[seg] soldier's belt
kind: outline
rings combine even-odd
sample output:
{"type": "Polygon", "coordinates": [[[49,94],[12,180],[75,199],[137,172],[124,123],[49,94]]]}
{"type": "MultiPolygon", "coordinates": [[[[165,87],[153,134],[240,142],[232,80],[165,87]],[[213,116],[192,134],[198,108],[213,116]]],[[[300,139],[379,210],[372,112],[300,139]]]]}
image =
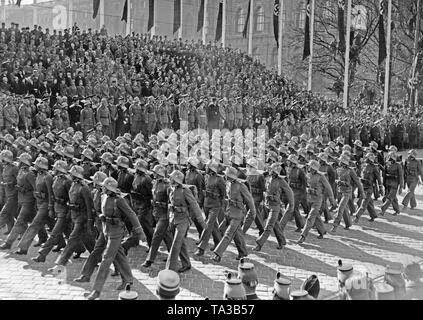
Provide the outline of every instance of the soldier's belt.
{"type": "Polygon", "coordinates": [[[251,192],[255,194],[261,194],[262,192],[262,190],[260,189],[251,187],[251,192]]]}
{"type": "Polygon", "coordinates": [[[42,192],[38,192],[34,191],[34,196],[39,199],[43,200],[46,199],[46,194],[42,192]]]}
{"type": "Polygon", "coordinates": [[[107,217],[103,214],[99,216],[100,221],[105,222],[103,223],[108,223],[112,225],[114,225],[118,224],[121,220],[122,219],[111,217],[107,217]]]}
{"type": "Polygon", "coordinates": [[[266,195],[265,198],[267,201],[277,201],[277,199],[276,195],[266,195]]]}
{"type": "Polygon", "coordinates": [[[243,205],[243,203],[241,202],[229,199],[227,199],[229,205],[242,209],[244,208],[243,205]]]}
{"type": "Polygon", "coordinates": [[[154,204],[156,207],[163,208],[167,209],[168,208],[168,204],[165,202],[155,201],[154,204]]]}
{"type": "Polygon", "coordinates": [[[16,188],[19,192],[24,193],[28,192],[30,190],[28,189],[27,188],[23,186],[17,185],[16,188]]]}
{"type": "Polygon", "coordinates": [[[337,185],[343,187],[348,187],[350,186],[348,182],[343,181],[339,180],[336,180],[337,185]]]}
{"type": "Polygon", "coordinates": [[[398,178],[398,176],[394,174],[390,174],[386,173],[386,177],[389,178],[393,179],[398,178]]]}
{"type": "Polygon", "coordinates": [[[317,189],[311,188],[307,188],[307,194],[317,196],[318,194],[317,189]]]}
{"type": "Polygon", "coordinates": [[[67,204],[69,208],[69,209],[74,210],[78,210],[80,209],[80,205],[78,204],[68,202],[67,204]]]}
{"type": "Polygon", "coordinates": [[[170,205],[169,208],[172,212],[179,213],[183,213],[188,211],[187,207],[181,206],[174,206],[170,205]]]}
{"type": "Polygon", "coordinates": [[[290,182],[289,185],[290,187],[296,189],[300,189],[302,186],[302,184],[298,182],[290,182]]]}
{"type": "Polygon", "coordinates": [[[219,194],[215,192],[208,190],[206,190],[206,196],[209,197],[216,199],[219,198],[219,194]]]}
{"type": "Polygon", "coordinates": [[[65,205],[66,204],[66,200],[61,198],[56,198],[56,196],[54,200],[56,204],[57,203],[61,205],[65,205]]]}

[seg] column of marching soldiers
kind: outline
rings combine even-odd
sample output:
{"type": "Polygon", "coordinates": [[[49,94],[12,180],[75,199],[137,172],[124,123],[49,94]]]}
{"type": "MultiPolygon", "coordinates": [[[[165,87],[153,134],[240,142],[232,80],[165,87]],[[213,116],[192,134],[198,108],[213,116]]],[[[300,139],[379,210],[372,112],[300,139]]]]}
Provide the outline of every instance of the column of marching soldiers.
{"type": "MultiPolygon", "coordinates": [[[[402,204],[416,208],[415,189],[423,174],[415,149],[410,151],[405,162],[398,156],[395,146],[391,146],[386,157],[379,150],[375,141],[364,147],[358,139],[351,148],[340,138],[325,145],[320,137],[308,139],[307,135],[295,136],[288,141],[279,137],[266,141],[266,158],[240,159],[230,155],[229,163],[223,163],[220,157],[213,154],[209,161],[199,152],[194,152],[181,164],[176,153],[161,153],[162,147],[179,135],[173,132],[168,136],[162,131],[146,140],[141,133],[134,137],[127,133],[112,142],[107,136],[99,137],[92,135],[84,139],[82,133],[69,129],[58,134],[48,133],[42,141],[33,138],[28,141],[21,137],[15,138],[9,134],[2,136],[3,151],[0,153],[3,203],[0,219],[0,228],[7,227],[7,238],[0,248],[7,251],[18,240],[16,254],[25,255],[37,234],[39,240],[34,246],[40,247],[37,256],[31,259],[37,262],[44,262],[51,251],[60,253],[51,271],[66,265],[73,254],[77,257],[87,249],[90,254],[75,282],[88,282],[100,262],[89,300],[99,297],[107,278],[110,266],[114,265],[114,274],[122,277],[121,289],[133,281],[130,267],[126,257],[130,249],[138,245],[140,240],[147,243],[149,251],[142,267],[149,267],[155,262],[162,240],[169,252],[165,268],[183,273],[192,268],[185,238],[192,221],[198,233],[196,256],[203,256],[212,238],[214,242],[212,260],[218,263],[233,239],[238,252],[237,261],[248,255],[244,236],[254,221],[258,231],[254,251],[261,251],[273,230],[278,243],[277,249],[281,249],[287,244],[284,234],[288,222],[294,220],[300,236],[297,243],[304,243],[312,228],[316,228],[320,240],[327,232],[324,224],[334,219],[331,232],[335,232],[343,219],[347,231],[367,211],[372,222],[392,205],[395,215],[400,212],[397,196],[407,185],[408,190],[402,204]],[[373,198],[383,197],[379,215],[375,209],[373,198]],[[182,265],[178,270],[178,256],[182,265]]],[[[199,142],[209,137],[207,133],[197,137],[192,141],[199,142]]],[[[221,137],[213,134],[211,140],[213,144],[221,137]]]]}

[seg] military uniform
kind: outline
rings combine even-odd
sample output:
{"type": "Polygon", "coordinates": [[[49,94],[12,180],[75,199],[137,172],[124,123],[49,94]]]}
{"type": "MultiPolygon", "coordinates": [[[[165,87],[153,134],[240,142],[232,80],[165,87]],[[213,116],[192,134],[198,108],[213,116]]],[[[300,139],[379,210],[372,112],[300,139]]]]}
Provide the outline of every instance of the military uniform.
{"type": "Polygon", "coordinates": [[[200,240],[198,248],[204,251],[207,248],[210,237],[212,235],[215,246],[216,247],[221,240],[222,236],[220,233],[219,228],[217,221],[217,218],[220,212],[223,208],[223,203],[222,199],[226,198],[226,189],[225,182],[223,178],[214,173],[210,173],[207,177],[205,182],[204,199],[204,212],[207,219],[206,223],[207,227],[203,231],[201,234],[200,240]]]}
{"type": "Polygon", "coordinates": [[[227,227],[223,234],[222,239],[213,252],[220,258],[232,240],[234,240],[236,246],[239,254],[239,258],[249,255],[248,254],[247,250],[241,229],[241,223],[243,222],[245,209],[244,202],[246,203],[249,210],[249,215],[255,216],[256,212],[253,198],[247,186],[239,181],[235,181],[232,182],[226,181],[226,196],[227,194],[226,203],[225,220],[221,222],[220,229],[223,231],[225,224],[227,227]]]}
{"type": "Polygon", "coordinates": [[[97,117],[97,122],[101,123],[102,125],[103,131],[106,135],[110,136],[111,116],[109,108],[105,105],[100,105],[97,110],[96,119],[97,117]]]}
{"type": "Polygon", "coordinates": [[[153,181],[152,189],[153,201],[153,215],[156,221],[156,226],[152,237],[150,249],[148,254],[146,260],[152,263],[155,259],[160,245],[163,240],[169,252],[170,252],[172,244],[172,239],[171,235],[168,231],[169,224],[168,205],[168,190],[169,186],[168,182],[163,179],[157,179],[153,181]]]}
{"type": "Polygon", "coordinates": [[[148,137],[152,135],[156,128],[157,119],[155,107],[152,103],[148,103],[146,106],[146,110],[147,130],[147,135],[148,137]]]}
{"type": "Polygon", "coordinates": [[[73,182],[69,190],[68,197],[69,195],[69,201],[68,206],[73,224],[73,228],[66,246],[61,255],[56,259],[56,264],[65,266],[67,263],[71,255],[76,251],[79,246],[81,241],[86,249],[90,252],[92,252],[94,247],[95,242],[92,230],[93,225],[92,206],[92,200],[90,197],[90,192],[88,186],[83,183],[79,180],[73,182]]]}
{"type": "MultiPolygon", "coordinates": [[[[289,185],[293,192],[294,200],[293,212],[296,224],[298,231],[304,227],[304,220],[300,213],[299,209],[300,203],[305,213],[308,216],[309,210],[307,200],[306,191],[307,183],[307,179],[306,175],[302,169],[296,166],[290,168],[290,171],[288,168],[288,179],[289,185]]],[[[292,216],[289,212],[286,212],[281,222],[281,227],[283,231],[289,220],[291,220],[292,216]]]]}
{"type": "MultiPolygon", "coordinates": [[[[194,168],[187,170],[185,177],[185,182],[186,184],[191,186],[195,186],[197,193],[197,200],[199,204],[200,208],[201,207],[203,206],[204,198],[205,183],[204,178],[200,172],[194,168]]],[[[196,216],[190,216],[191,219],[194,223],[198,232],[200,238],[202,231],[203,233],[203,225],[194,217],[196,216]]]]}
{"type": "Polygon", "coordinates": [[[419,175],[422,180],[423,176],[423,171],[422,167],[420,163],[417,159],[412,159],[408,158],[405,163],[404,172],[405,170],[405,181],[408,187],[408,191],[403,199],[402,203],[406,208],[410,202],[411,209],[415,209],[417,205],[415,195],[415,189],[419,181],[419,175]]]}
{"type": "Polygon", "coordinates": [[[206,130],[207,126],[207,112],[204,105],[203,104],[199,106],[197,110],[197,116],[198,128],[205,130],[206,130]]]}
{"type": "Polygon", "coordinates": [[[54,209],[54,197],[52,189],[53,178],[49,173],[45,172],[39,172],[36,177],[34,194],[36,199],[37,211],[36,215],[28,228],[25,232],[20,241],[18,245],[20,251],[26,252],[35,236],[38,232],[39,238],[39,243],[43,243],[47,241],[47,234],[44,228],[44,226],[47,222],[49,218],[49,211],[54,209]],[[42,238],[39,236],[42,235],[42,238]]]}
{"type": "Polygon", "coordinates": [[[94,127],[94,114],[92,108],[86,105],[81,111],[80,115],[80,119],[81,129],[85,138],[87,136],[87,132],[93,129],[94,127]]]}
{"type": "Polygon", "coordinates": [[[246,180],[250,187],[251,193],[253,197],[256,211],[255,217],[250,215],[251,218],[245,220],[243,226],[243,232],[246,233],[252,224],[253,218],[256,225],[259,230],[259,234],[263,234],[264,230],[263,212],[261,204],[264,200],[264,193],[266,189],[265,180],[264,176],[260,174],[255,175],[248,175],[246,180]]]}
{"type": "Polygon", "coordinates": [[[129,112],[130,130],[132,135],[134,136],[140,132],[141,132],[143,121],[143,111],[142,106],[138,103],[134,103],[136,104],[132,104],[129,108],[129,112]]]}
{"type": "MultiPolygon", "coordinates": [[[[332,165],[325,163],[322,166],[322,163],[319,170],[324,173],[325,177],[328,181],[331,187],[334,197],[336,197],[336,172],[332,165]]],[[[332,218],[331,214],[327,205],[327,201],[328,197],[324,192],[323,197],[323,199],[321,207],[321,210],[323,214],[325,219],[325,223],[329,222],[332,218]]]]}
{"type": "Polygon", "coordinates": [[[396,162],[388,161],[386,164],[384,175],[383,174],[384,180],[384,184],[386,187],[385,196],[386,194],[386,199],[381,208],[383,215],[388,208],[392,204],[395,214],[399,214],[400,210],[397,197],[398,187],[403,190],[404,184],[403,170],[401,164],[396,162]]]}

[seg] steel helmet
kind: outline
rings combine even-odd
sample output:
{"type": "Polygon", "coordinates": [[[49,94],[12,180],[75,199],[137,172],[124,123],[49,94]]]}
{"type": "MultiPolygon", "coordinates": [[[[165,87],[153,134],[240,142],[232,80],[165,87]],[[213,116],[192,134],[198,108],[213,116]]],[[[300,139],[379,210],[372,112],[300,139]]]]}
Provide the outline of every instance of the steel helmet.
{"type": "Polygon", "coordinates": [[[177,183],[182,185],[184,180],[184,176],[183,173],[178,170],[174,170],[170,175],[169,178],[173,181],[177,183]]]}
{"type": "Polygon", "coordinates": [[[9,144],[13,144],[14,140],[14,137],[10,134],[6,134],[3,139],[5,139],[3,140],[9,144]]]}
{"type": "Polygon", "coordinates": [[[342,147],[342,151],[347,151],[351,152],[352,150],[351,146],[347,145],[345,145],[342,147]]]}
{"type": "Polygon", "coordinates": [[[106,152],[102,154],[100,159],[110,164],[113,164],[113,155],[111,153],[107,152],[106,152]]]}
{"type": "Polygon", "coordinates": [[[310,168],[316,171],[319,171],[320,167],[320,163],[319,165],[318,161],[314,160],[311,160],[311,162],[310,160],[308,164],[309,168],[310,168]]]}
{"type": "Polygon", "coordinates": [[[408,154],[411,158],[412,157],[416,158],[417,156],[417,151],[413,149],[409,151],[408,154]]]}
{"type": "Polygon", "coordinates": [[[125,143],[125,139],[121,136],[118,136],[115,140],[118,145],[119,145],[123,143],[125,143]]]}
{"type": "Polygon", "coordinates": [[[309,144],[307,145],[306,146],[306,152],[313,153],[314,155],[314,146],[310,144],[309,144]]]}
{"type": "Polygon", "coordinates": [[[70,136],[67,132],[62,132],[59,136],[59,138],[66,142],[70,144],[72,142],[70,136]]]}
{"type": "Polygon", "coordinates": [[[148,169],[148,163],[144,160],[142,159],[138,159],[135,164],[134,167],[136,170],[146,173],[147,173],[148,169]]]}
{"type": "Polygon", "coordinates": [[[6,161],[4,162],[12,163],[13,161],[13,153],[9,150],[3,150],[2,152],[1,150],[0,156],[1,160],[6,161]]]}
{"type": "Polygon", "coordinates": [[[374,162],[376,157],[375,156],[374,154],[369,152],[369,153],[366,154],[366,158],[373,162],[374,162]]]}
{"type": "Polygon", "coordinates": [[[124,156],[119,156],[116,161],[116,164],[120,167],[128,169],[130,163],[128,158],[124,156]]]}
{"type": "Polygon", "coordinates": [[[77,130],[73,136],[73,140],[76,142],[80,142],[79,141],[83,140],[83,136],[82,132],[78,131],[77,130]]]}
{"type": "Polygon", "coordinates": [[[355,140],[354,145],[361,148],[363,147],[362,142],[361,140],[355,140]]]}
{"type": "Polygon", "coordinates": [[[73,165],[75,166],[72,166],[69,172],[72,176],[77,178],[80,179],[84,179],[83,173],[84,175],[84,170],[81,166],[77,165],[73,165]]]}
{"type": "Polygon", "coordinates": [[[95,138],[90,136],[91,137],[88,137],[87,141],[87,145],[95,149],[96,147],[97,149],[97,142],[95,138]]]}
{"type": "Polygon", "coordinates": [[[103,135],[100,140],[102,141],[100,142],[106,143],[107,141],[111,141],[110,137],[106,135],[103,135]]]}
{"type": "Polygon", "coordinates": [[[36,148],[38,146],[39,142],[37,138],[32,138],[29,140],[29,143],[32,147],[36,148]]]}
{"type": "Polygon", "coordinates": [[[94,159],[94,155],[93,151],[87,148],[82,151],[81,155],[89,160],[93,161],[94,159]]]}
{"type": "Polygon", "coordinates": [[[156,165],[155,167],[154,165],[153,172],[162,177],[165,177],[166,175],[166,170],[164,166],[160,165],[156,165]]]}
{"type": "Polygon", "coordinates": [[[63,155],[66,157],[73,159],[74,157],[74,148],[71,146],[65,146],[63,149],[63,155]]]}
{"type": "Polygon", "coordinates": [[[26,139],[23,137],[22,136],[18,137],[15,141],[15,144],[22,147],[26,147],[27,143],[26,139]]]}
{"type": "Polygon", "coordinates": [[[198,168],[198,167],[200,163],[200,162],[197,158],[193,157],[189,157],[187,162],[196,168],[198,168]]]}
{"type": "Polygon", "coordinates": [[[39,144],[39,148],[40,150],[45,152],[46,153],[50,152],[51,145],[48,142],[44,141],[39,144]]]}
{"type": "Polygon", "coordinates": [[[289,154],[287,161],[292,162],[290,163],[298,164],[298,159],[296,155],[291,154],[290,156],[289,154]]]}
{"type": "Polygon", "coordinates": [[[18,157],[18,161],[22,163],[28,165],[26,166],[31,166],[32,164],[32,156],[28,153],[23,153],[18,157]]]}
{"type": "Polygon", "coordinates": [[[213,160],[211,160],[207,163],[207,167],[211,170],[216,173],[218,173],[219,169],[219,165],[216,161],[212,159],[213,160]]]}
{"type": "Polygon", "coordinates": [[[63,149],[60,145],[56,145],[53,150],[54,152],[61,156],[65,155],[63,153],[63,149]]]}
{"type": "Polygon", "coordinates": [[[53,169],[63,173],[68,173],[68,167],[66,162],[62,160],[58,160],[54,163],[53,168],[53,169]]]}
{"type": "Polygon", "coordinates": [[[110,150],[108,151],[114,152],[115,148],[115,146],[111,140],[107,141],[104,144],[105,151],[106,150],[110,150]]]}
{"type": "Polygon", "coordinates": [[[338,158],[338,160],[339,162],[345,165],[349,166],[350,162],[349,158],[344,154],[342,155],[338,158]]]}
{"type": "Polygon", "coordinates": [[[34,164],[37,168],[45,170],[48,170],[48,160],[46,158],[39,156],[41,157],[39,157],[35,160],[34,164]]]}
{"type": "Polygon", "coordinates": [[[282,169],[281,165],[277,163],[273,163],[270,167],[270,171],[273,173],[275,173],[279,175],[280,175],[282,169]]]}
{"type": "Polygon", "coordinates": [[[330,162],[329,161],[329,158],[327,154],[325,153],[319,153],[318,158],[326,163],[330,162]]]}
{"type": "Polygon", "coordinates": [[[49,132],[48,132],[45,137],[47,139],[51,141],[51,142],[55,142],[55,137],[53,133],[49,132]]]}
{"type": "Polygon", "coordinates": [[[125,133],[123,136],[124,139],[128,142],[132,142],[132,137],[130,133],[125,133]]]}
{"type": "Polygon", "coordinates": [[[93,175],[95,176],[90,177],[92,180],[94,184],[98,185],[102,185],[104,181],[107,177],[108,176],[104,173],[100,171],[98,171],[93,175]]]}

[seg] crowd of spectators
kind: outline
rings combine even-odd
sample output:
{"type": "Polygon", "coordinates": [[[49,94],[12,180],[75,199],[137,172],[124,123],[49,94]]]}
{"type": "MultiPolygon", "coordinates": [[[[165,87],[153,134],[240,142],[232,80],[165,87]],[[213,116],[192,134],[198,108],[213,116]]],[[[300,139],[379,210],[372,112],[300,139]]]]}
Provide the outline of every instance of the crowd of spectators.
{"type": "Polygon", "coordinates": [[[364,145],[373,140],[383,148],[392,144],[401,149],[423,147],[423,125],[420,114],[422,109],[412,112],[404,105],[391,105],[387,117],[382,115],[380,103],[369,104],[364,97],[354,100],[348,109],[344,111],[341,100],[332,99],[306,91],[284,76],[280,76],[238,50],[192,41],[173,40],[163,36],[156,36],[151,40],[147,34],[135,34],[125,37],[119,35],[109,36],[104,26],[101,30],[79,30],[75,23],[73,29],[52,32],[39,26],[20,28],[16,23],[7,28],[3,22],[0,32],[1,88],[0,113],[0,128],[3,132],[21,130],[28,136],[55,129],[59,131],[69,126],[82,131],[99,130],[113,138],[126,132],[137,133],[141,131],[146,137],[164,128],[179,129],[181,121],[188,121],[189,129],[206,128],[211,119],[208,105],[213,104],[219,107],[219,127],[227,129],[266,126],[271,134],[278,132],[282,134],[297,135],[304,133],[314,137],[320,134],[326,142],[341,136],[351,145],[358,138],[364,145]]]}

